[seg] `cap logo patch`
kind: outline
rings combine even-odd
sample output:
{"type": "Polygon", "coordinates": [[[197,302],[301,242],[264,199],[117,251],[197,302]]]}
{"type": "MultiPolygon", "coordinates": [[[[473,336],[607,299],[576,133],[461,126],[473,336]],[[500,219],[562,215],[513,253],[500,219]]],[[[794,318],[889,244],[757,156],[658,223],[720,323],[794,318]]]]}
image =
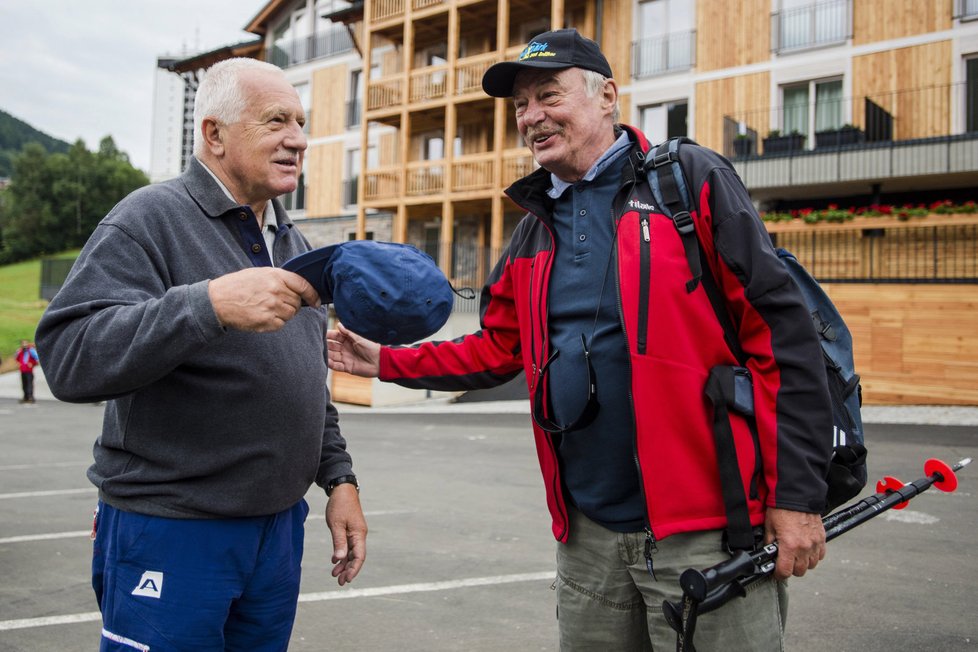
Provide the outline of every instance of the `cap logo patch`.
{"type": "Polygon", "coordinates": [[[548,42],[540,43],[533,40],[521,53],[518,60],[523,61],[534,58],[545,57],[552,57],[557,56],[556,53],[546,51],[549,46],[548,42]]]}

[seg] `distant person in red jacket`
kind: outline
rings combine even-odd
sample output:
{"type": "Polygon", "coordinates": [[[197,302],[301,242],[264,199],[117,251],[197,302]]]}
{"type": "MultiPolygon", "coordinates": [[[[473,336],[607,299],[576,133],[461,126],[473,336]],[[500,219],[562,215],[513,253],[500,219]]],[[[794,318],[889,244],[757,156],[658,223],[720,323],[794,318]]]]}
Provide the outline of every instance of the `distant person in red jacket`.
{"type": "Polygon", "coordinates": [[[35,403],[34,392],[34,376],[33,371],[34,367],[39,365],[39,357],[32,343],[26,340],[21,340],[21,345],[15,355],[15,359],[18,363],[20,369],[23,393],[23,399],[19,402],[24,403],[35,403]]]}

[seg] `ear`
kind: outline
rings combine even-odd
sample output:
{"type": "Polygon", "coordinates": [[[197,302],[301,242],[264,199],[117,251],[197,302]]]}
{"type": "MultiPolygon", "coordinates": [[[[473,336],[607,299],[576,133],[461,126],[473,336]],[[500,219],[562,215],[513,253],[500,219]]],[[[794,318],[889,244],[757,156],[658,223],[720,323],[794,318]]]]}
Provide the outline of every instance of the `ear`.
{"type": "Polygon", "coordinates": [[[202,121],[201,130],[205,150],[215,156],[223,156],[225,148],[223,140],[223,130],[227,127],[220,125],[213,117],[207,117],[202,121]]]}
{"type": "Polygon", "coordinates": [[[609,113],[613,111],[618,101],[618,90],[616,82],[612,79],[608,79],[605,83],[602,92],[602,106],[609,111],[609,113]]]}

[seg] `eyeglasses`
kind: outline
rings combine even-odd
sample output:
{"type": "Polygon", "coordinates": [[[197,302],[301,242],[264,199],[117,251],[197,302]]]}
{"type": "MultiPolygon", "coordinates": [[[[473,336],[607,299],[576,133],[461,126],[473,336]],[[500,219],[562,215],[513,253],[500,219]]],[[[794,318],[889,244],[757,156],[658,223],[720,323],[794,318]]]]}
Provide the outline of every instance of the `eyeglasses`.
{"type": "Polygon", "coordinates": [[[541,369],[534,394],[534,399],[532,409],[532,417],[537,426],[549,433],[559,433],[581,429],[591,424],[596,417],[600,406],[597,399],[596,384],[596,378],[585,338],[582,333],[581,338],[583,351],[587,370],[587,379],[588,395],[587,400],[579,415],[568,424],[562,425],[555,422],[552,418],[544,416],[544,396],[545,388],[549,386],[549,371],[551,364],[559,357],[560,351],[555,349],[553,353],[541,369]]]}

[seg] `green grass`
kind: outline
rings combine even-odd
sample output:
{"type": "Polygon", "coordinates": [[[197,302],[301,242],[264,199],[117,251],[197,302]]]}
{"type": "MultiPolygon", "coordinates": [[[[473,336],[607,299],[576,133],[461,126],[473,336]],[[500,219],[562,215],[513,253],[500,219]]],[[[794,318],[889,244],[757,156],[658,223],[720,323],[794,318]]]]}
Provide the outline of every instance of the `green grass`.
{"type": "MultiPolygon", "coordinates": [[[[33,340],[37,324],[48,302],[40,298],[40,278],[41,264],[40,259],[33,260],[0,267],[0,356],[3,360],[3,369],[7,369],[22,339],[33,340]]],[[[79,254],[76,250],[53,256],[59,258],[74,258],[79,254]]]]}

